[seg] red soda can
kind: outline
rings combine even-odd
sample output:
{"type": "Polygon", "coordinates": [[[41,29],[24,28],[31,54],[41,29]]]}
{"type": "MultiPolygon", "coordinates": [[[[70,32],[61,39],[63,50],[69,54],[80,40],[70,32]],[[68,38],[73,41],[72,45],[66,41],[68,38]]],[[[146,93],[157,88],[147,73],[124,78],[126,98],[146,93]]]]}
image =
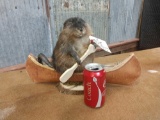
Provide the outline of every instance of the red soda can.
{"type": "Polygon", "coordinates": [[[86,105],[91,107],[93,108],[97,108],[103,106],[103,105],[105,101],[106,85],[106,73],[104,69],[100,64],[96,63],[90,63],[86,65],[84,71],[83,71],[84,87],[84,101],[86,105]]]}

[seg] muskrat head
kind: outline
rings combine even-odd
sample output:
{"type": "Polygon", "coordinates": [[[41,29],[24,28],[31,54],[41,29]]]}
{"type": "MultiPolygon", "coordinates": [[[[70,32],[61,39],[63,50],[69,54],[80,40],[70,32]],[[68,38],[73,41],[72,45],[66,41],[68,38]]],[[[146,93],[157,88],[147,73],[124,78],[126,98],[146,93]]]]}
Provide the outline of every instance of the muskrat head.
{"type": "Polygon", "coordinates": [[[64,28],[65,29],[69,29],[71,34],[75,37],[79,37],[77,38],[85,36],[86,34],[91,33],[88,31],[91,31],[88,24],[82,19],[78,17],[72,17],[74,18],[70,18],[65,21],[63,29],[64,28]]]}

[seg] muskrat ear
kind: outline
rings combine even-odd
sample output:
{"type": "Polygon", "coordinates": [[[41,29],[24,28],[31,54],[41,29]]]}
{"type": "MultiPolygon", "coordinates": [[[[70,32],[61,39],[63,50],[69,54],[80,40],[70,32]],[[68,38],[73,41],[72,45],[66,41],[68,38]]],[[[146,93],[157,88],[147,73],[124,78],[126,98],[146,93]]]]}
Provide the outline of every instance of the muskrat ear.
{"type": "Polygon", "coordinates": [[[63,26],[63,28],[70,27],[72,24],[72,22],[66,21],[63,26]]]}

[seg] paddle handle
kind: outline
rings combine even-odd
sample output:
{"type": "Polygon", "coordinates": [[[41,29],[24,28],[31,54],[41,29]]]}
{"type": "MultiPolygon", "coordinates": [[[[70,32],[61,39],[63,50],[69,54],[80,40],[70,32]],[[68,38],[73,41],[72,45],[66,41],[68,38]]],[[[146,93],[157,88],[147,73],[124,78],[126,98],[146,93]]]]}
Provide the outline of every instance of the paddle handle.
{"type": "MultiPolygon", "coordinates": [[[[65,83],[73,74],[75,70],[78,66],[78,65],[76,62],[72,67],[66,70],[60,77],[60,81],[63,83],[65,83]]],[[[82,63],[84,59],[85,60],[86,57],[92,53],[95,52],[95,47],[91,44],[90,44],[87,50],[84,55],[80,58],[80,59],[82,63]]]]}

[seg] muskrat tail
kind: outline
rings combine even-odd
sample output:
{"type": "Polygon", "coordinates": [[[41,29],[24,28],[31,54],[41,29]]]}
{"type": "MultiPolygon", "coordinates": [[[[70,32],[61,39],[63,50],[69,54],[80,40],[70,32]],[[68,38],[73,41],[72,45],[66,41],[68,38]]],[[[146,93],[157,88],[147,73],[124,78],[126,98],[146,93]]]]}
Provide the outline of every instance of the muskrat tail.
{"type": "Polygon", "coordinates": [[[42,64],[44,63],[50,67],[53,68],[53,66],[46,56],[42,53],[41,52],[38,56],[38,62],[42,64]]]}

